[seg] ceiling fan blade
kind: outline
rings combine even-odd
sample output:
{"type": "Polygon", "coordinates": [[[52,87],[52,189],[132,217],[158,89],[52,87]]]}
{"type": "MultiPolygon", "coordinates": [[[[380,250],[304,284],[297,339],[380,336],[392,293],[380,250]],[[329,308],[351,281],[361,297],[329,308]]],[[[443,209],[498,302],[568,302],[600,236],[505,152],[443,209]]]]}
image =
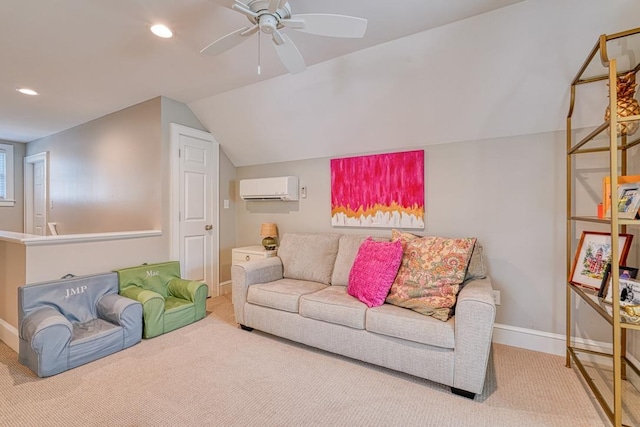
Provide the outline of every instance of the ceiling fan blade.
{"type": "Polygon", "coordinates": [[[268,8],[268,12],[272,14],[277,10],[283,8],[285,3],[288,1],[286,0],[270,0],[269,3],[268,8]]]}
{"type": "MultiPolygon", "coordinates": [[[[343,15],[327,14],[317,14],[303,14],[293,15],[290,20],[294,21],[303,20],[305,24],[303,28],[297,28],[299,31],[326,36],[346,38],[359,38],[363,37],[366,31],[368,20],[361,18],[343,15]]],[[[286,27],[286,19],[280,21],[286,27]]]]}
{"type": "Polygon", "coordinates": [[[259,29],[258,25],[251,27],[244,27],[224,36],[221,38],[213,42],[201,50],[200,53],[205,53],[213,56],[218,55],[232,48],[246,40],[259,29]]]}
{"type": "Polygon", "coordinates": [[[232,9],[244,14],[245,15],[250,18],[256,18],[257,20],[258,15],[247,7],[245,4],[237,0],[236,0],[234,4],[232,5],[232,9]]]}
{"type": "Polygon", "coordinates": [[[304,71],[306,67],[304,60],[302,56],[297,48],[286,34],[278,33],[279,41],[283,41],[280,45],[276,39],[274,31],[274,47],[281,61],[287,70],[292,74],[296,74],[304,71]]]}
{"type": "Polygon", "coordinates": [[[305,26],[305,21],[302,19],[282,19],[280,22],[282,25],[288,28],[297,29],[303,29],[305,26]]]}

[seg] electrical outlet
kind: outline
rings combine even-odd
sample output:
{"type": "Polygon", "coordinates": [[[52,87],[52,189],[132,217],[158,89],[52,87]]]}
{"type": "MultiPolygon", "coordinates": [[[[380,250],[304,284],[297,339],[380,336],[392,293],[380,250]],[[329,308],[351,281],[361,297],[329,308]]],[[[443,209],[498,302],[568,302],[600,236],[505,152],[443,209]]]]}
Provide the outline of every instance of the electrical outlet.
{"type": "Polygon", "coordinates": [[[493,290],[493,294],[494,300],[495,305],[501,305],[501,296],[500,291],[496,290],[493,290]]]}

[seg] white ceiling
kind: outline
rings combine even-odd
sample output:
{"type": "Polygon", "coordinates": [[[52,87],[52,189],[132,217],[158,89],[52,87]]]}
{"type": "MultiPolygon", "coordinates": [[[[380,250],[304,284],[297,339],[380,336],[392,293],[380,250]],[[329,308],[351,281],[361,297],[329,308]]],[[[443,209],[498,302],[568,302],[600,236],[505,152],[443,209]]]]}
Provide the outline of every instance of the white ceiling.
{"type": "MultiPolygon", "coordinates": [[[[232,3],[226,0],[1,0],[0,6],[0,56],[3,60],[0,69],[0,140],[26,142],[55,133],[157,96],[165,96],[190,104],[206,98],[284,74],[284,70],[264,36],[261,62],[263,75],[257,76],[257,37],[217,57],[202,55],[198,52],[212,41],[247,24],[246,17],[228,8],[232,3]],[[167,40],[157,38],[148,31],[151,24],[162,22],[173,28],[177,36],[167,40]],[[41,94],[35,97],[24,96],[15,91],[19,87],[31,87],[41,94]]],[[[405,0],[398,2],[371,0],[289,0],[293,13],[332,13],[364,17],[370,22],[364,39],[337,39],[287,31],[309,66],[403,37],[513,4],[523,0],[405,0]]]]}

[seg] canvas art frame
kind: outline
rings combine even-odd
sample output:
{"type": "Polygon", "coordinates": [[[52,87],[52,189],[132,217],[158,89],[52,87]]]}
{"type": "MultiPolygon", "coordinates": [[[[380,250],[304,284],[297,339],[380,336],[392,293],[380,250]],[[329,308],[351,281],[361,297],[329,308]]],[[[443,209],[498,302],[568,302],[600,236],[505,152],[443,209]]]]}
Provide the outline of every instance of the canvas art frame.
{"type": "MultiPolygon", "coordinates": [[[[611,233],[588,231],[583,231],[574,258],[569,279],[572,284],[596,291],[600,289],[607,264],[612,262],[611,257],[611,233]]],[[[622,233],[619,236],[619,258],[617,261],[619,265],[624,265],[634,236],[630,234],[622,233]]]]}
{"type": "Polygon", "coordinates": [[[398,228],[407,229],[425,229],[425,194],[424,149],[410,151],[331,159],[331,226],[336,227],[398,228]]]}

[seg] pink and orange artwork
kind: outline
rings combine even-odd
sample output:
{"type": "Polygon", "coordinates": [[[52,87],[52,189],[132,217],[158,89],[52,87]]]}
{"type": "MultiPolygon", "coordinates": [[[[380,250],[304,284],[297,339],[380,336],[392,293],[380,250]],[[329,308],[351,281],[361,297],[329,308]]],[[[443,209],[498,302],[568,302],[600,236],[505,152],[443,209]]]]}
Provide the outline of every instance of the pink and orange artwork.
{"type": "Polygon", "coordinates": [[[335,159],[331,159],[331,216],[332,226],[341,227],[371,227],[417,229],[424,229],[424,150],[335,159]]]}

